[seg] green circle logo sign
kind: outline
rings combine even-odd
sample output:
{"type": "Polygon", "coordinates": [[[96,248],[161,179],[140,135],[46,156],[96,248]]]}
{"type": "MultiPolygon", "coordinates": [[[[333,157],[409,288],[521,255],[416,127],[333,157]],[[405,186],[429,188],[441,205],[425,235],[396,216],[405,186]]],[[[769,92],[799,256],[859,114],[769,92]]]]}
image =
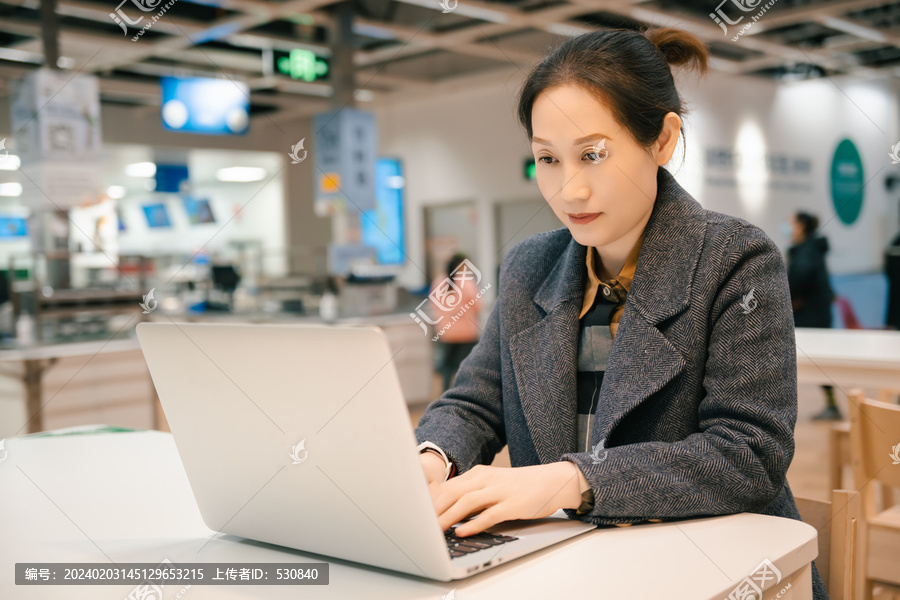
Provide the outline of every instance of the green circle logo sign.
{"type": "Polygon", "coordinates": [[[843,223],[849,225],[855,222],[859,215],[862,207],[864,182],[863,167],[860,155],[855,145],[848,139],[843,139],[837,146],[832,160],[830,173],[832,201],[837,214],[843,223]]]}

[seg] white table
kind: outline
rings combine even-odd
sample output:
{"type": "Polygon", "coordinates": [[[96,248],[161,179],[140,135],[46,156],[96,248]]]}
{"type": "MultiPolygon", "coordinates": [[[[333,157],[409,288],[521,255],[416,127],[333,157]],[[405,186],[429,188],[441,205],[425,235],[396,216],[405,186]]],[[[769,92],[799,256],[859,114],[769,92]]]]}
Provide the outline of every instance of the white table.
{"type": "Polygon", "coordinates": [[[826,384],[851,387],[900,389],[900,331],[809,328],[796,328],[798,382],[803,383],[826,384]]]}
{"type": "MultiPolygon", "coordinates": [[[[170,434],[153,431],[6,439],[7,456],[0,468],[0,597],[27,600],[49,598],[123,600],[135,586],[15,586],[14,562],[159,562],[167,558],[173,562],[329,562],[331,583],[327,586],[191,586],[184,594],[185,600],[245,598],[410,599],[438,600],[453,589],[458,600],[531,599],[593,597],[640,599],[722,600],[766,558],[783,574],[781,582],[767,589],[766,599],[773,598],[790,582],[790,594],[781,598],[811,599],[811,562],[818,554],[815,528],[795,520],[747,513],[714,518],[599,529],[464,580],[448,584],[228,536],[219,536],[198,553],[213,533],[203,524],[170,434]],[[584,594],[593,586],[598,594],[584,594]]],[[[180,588],[167,586],[165,600],[173,599],[180,588]]]]}

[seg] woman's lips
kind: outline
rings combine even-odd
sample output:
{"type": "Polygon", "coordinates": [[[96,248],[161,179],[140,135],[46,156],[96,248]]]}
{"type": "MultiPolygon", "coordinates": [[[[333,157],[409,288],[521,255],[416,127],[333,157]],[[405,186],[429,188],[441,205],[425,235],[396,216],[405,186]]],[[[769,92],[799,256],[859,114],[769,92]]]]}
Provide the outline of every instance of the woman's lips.
{"type": "Polygon", "coordinates": [[[567,213],[569,220],[574,224],[586,224],[591,222],[603,213],[567,213]]]}

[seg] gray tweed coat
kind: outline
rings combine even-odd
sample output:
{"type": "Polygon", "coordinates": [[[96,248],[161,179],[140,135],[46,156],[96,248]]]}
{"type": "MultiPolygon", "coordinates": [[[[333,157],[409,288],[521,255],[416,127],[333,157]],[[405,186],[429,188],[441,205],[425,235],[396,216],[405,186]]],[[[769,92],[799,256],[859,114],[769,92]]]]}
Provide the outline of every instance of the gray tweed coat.
{"type": "MultiPolygon", "coordinates": [[[[578,464],[595,493],[594,511],[581,516],[566,508],[567,516],[602,525],[750,512],[800,519],[786,476],[794,451],[793,433],[797,415],[796,355],[793,318],[784,262],[779,249],[762,230],[744,220],[704,209],[660,166],[656,201],[646,228],[640,256],[609,357],[591,432],[591,447],[602,442],[604,461],[594,461],[591,453],[576,451],[576,359],[586,266],[586,247],[576,242],[566,228],[532,236],[513,247],[501,264],[498,295],[480,341],[460,366],[453,386],[429,406],[414,432],[419,442],[429,440],[444,450],[462,474],[477,464],[489,464],[507,443],[512,468],[570,460],[578,464]]],[[[816,600],[829,597],[814,565],[813,589],[816,600]]]]}

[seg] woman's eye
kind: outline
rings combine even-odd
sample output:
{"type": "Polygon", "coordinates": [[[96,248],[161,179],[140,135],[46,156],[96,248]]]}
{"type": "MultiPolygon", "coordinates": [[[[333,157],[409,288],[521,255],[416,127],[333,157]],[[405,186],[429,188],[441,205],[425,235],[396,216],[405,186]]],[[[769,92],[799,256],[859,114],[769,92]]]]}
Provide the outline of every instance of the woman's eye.
{"type": "Polygon", "coordinates": [[[604,138],[592,146],[591,151],[586,154],[592,156],[591,162],[595,164],[602,162],[608,157],[608,152],[605,146],[606,138],[604,138]]]}
{"type": "Polygon", "coordinates": [[[538,161],[544,162],[546,164],[551,164],[550,160],[551,161],[553,160],[552,157],[546,156],[538,158],[538,161]],[[544,160],[547,159],[547,161],[544,160]]]}
{"type": "Polygon", "coordinates": [[[604,150],[600,150],[596,152],[589,152],[584,155],[592,162],[596,164],[604,161],[608,156],[608,151],[604,150]]]}

